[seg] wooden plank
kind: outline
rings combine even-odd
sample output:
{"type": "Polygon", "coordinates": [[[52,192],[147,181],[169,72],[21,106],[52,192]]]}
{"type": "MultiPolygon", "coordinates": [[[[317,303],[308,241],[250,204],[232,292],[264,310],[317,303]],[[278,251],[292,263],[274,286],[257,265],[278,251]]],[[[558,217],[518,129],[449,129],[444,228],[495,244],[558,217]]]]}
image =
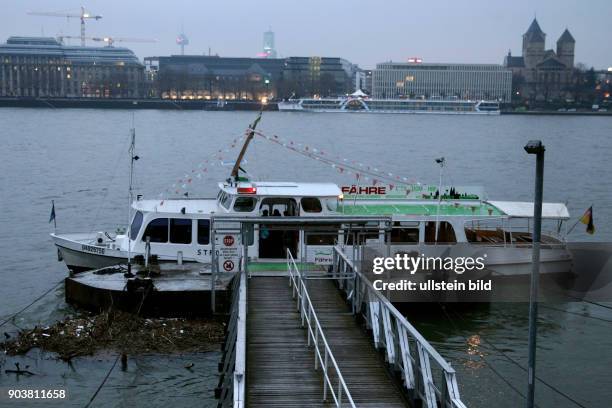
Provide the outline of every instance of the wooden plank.
{"type": "MultiPolygon", "coordinates": [[[[330,394],[329,401],[323,402],[323,377],[321,372],[314,369],[314,349],[307,346],[306,329],[301,326],[300,314],[296,310],[296,300],[292,298],[292,291],[285,277],[257,276],[249,280],[247,324],[247,406],[254,407],[327,407],[334,405],[330,394]]],[[[373,346],[367,334],[356,322],[346,303],[330,280],[308,280],[308,289],[324,332],[355,402],[358,407],[406,407],[406,401],[397,383],[388,373],[380,356],[373,346]]]]}
{"type": "Polygon", "coordinates": [[[323,378],[320,372],[314,370],[314,353],[307,346],[306,330],[301,326],[300,314],[296,310],[296,302],[292,297],[292,292],[285,277],[265,277],[259,276],[252,278],[249,282],[247,325],[247,404],[251,407],[326,407],[332,405],[323,401],[323,378]]]}

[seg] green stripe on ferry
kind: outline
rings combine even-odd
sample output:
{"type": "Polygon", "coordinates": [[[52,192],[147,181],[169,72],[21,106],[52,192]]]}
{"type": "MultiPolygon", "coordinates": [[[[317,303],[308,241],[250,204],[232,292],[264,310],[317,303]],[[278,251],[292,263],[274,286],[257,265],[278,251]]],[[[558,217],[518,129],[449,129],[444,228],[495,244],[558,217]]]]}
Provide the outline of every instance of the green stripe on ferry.
{"type": "MultiPolygon", "coordinates": [[[[375,204],[357,204],[353,205],[349,204],[345,204],[338,207],[338,212],[349,215],[423,215],[427,216],[430,215],[435,216],[438,212],[438,204],[383,204],[379,205],[375,204]]],[[[439,214],[443,216],[471,216],[475,215],[484,216],[499,216],[504,214],[493,206],[488,204],[468,205],[446,205],[442,204],[440,208],[439,214]]]]}

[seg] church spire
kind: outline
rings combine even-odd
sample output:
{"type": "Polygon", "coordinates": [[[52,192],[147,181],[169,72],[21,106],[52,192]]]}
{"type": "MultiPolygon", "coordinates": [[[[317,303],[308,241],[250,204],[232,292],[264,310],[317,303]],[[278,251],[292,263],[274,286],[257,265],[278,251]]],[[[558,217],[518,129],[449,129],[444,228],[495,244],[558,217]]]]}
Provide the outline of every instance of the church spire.
{"type": "Polygon", "coordinates": [[[566,28],[558,40],[558,43],[575,43],[575,39],[574,38],[571,34],[567,28],[566,28]]]}
{"type": "Polygon", "coordinates": [[[533,21],[523,36],[527,41],[532,42],[545,42],[545,34],[542,30],[536,18],[534,17],[533,21]]]}

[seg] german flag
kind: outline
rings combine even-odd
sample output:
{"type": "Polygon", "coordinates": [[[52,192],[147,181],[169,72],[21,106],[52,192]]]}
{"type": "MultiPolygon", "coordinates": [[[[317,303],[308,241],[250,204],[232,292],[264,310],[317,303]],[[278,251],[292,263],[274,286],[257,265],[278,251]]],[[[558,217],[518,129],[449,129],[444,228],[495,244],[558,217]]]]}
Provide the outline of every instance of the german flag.
{"type": "Polygon", "coordinates": [[[584,224],[587,225],[586,232],[590,234],[594,234],[595,230],[595,228],[593,222],[593,210],[591,205],[585,212],[579,221],[584,224]]]}

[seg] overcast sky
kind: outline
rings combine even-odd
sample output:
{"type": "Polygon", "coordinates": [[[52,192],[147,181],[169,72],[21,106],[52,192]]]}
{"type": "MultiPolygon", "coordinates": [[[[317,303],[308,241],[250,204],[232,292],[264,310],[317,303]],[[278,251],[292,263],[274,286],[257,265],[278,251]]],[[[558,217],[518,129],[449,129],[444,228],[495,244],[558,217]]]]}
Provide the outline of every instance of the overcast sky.
{"type": "Polygon", "coordinates": [[[0,17],[0,38],[2,42],[12,35],[80,35],[79,19],[28,16],[27,11],[77,11],[83,3],[91,13],[103,15],[103,20],[87,22],[87,35],[158,39],[157,43],[121,43],[136,52],[141,59],[146,56],[177,54],[181,51],[174,41],[182,26],[191,43],[185,50],[190,54],[208,53],[208,47],[221,56],[255,56],[262,49],[262,33],[271,26],[276,35],[276,47],[280,56],[341,56],[365,68],[373,68],[378,61],[403,61],[412,56],[422,57],[425,62],[456,62],[501,63],[509,48],[516,55],[520,55],[521,37],[535,15],[547,37],[547,48],[554,48],[562,31],[568,27],[576,40],[576,61],[600,68],[612,67],[612,0],[606,0],[402,0],[310,0],[304,1],[280,0],[225,0],[219,1],[169,0],[77,0],[4,0],[0,17]]]}

